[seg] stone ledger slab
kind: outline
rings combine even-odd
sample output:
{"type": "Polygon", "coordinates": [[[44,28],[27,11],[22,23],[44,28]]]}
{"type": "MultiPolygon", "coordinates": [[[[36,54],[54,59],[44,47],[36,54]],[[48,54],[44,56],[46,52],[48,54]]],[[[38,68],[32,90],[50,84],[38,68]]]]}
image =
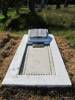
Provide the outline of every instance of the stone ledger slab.
{"type": "Polygon", "coordinates": [[[54,36],[50,34],[49,37],[53,38],[52,39],[51,43],[50,41],[50,45],[49,47],[45,47],[45,49],[42,49],[42,47],[40,52],[39,48],[37,48],[34,49],[31,47],[28,48],[30,57],[28,57],[26,68],[27,68],[27,69],[23,71],[26,71],[21,74],[19,74],[21,68],[24,55],[26,50],[28,39],[28,35],[24,35],[22,40],[15,54],[13,59],[5,76],[2,82],[2,85],[11,86],[31,86],[36,87],[34,86],[39,87],[67,87],[72,85],[68,74],[66,69],[62,58],[60,53],[56,42],[54,36]],[[53,65],[49,65],[49,64],[50,59],[49,61],[48,56],[51,58],[53,58],[53,62],[51,61],[53,63],[50,63],[51,64],[55,64],[53,65]],[[38,66],[37,62],[40,62],[40,66],[38,66]],[[54,69],[50,70],[50,68],[53,68],[54,66],[54,69]],[[48,52],[45,51],[49,50],[49,55],[48,52]],[[35,66],[32,66],[34,62],[35,66]],[[37,54],[37,56],[34,55],[37,54]],[[52,55],[52,56],[50,55],[51,53],[52,55]],[[53,71],[52,73],[50,72],[53,71]],[[32,57],[33,55],[33,59],[32,57]],[[38,61],[37,59],[38,57],[38,61]],[[41,70],[40,68],[41,66],[41,70]],[[33,67],[30,67],[31,66],[33,67]],[[31,74],[33,75],[30,75],[31,74]],[[37,75],[34,75],[35,74],[37,75]]]}

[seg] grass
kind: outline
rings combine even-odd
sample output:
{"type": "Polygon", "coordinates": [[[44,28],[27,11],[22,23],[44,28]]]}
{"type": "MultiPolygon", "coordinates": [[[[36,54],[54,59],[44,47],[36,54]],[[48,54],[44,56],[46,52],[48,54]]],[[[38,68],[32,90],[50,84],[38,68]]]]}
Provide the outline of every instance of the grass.
{"type": "Polygon", "coordinates": [[[42,12],[38,12],[35,14],[30,13],[28,8],[23,8],[25,7],[20,8],[20,15],[16,15],[16,13],[15,9],[10,9],[8,12],[8,14],[9,18],[7,19],[5,19],[3,15],[0,15],[0,31],[6,31],[11,30],[13,34],[16,33],[14,34],[22,35],[28,32],[26,31],[31,28],[48,28],[50,34],[51,33],[55,35],[63,36],[67,39],[68,39],[70,43],[70,47],[71,46],[75,48],[75,6],[72,5],[67,8],[63,8],[63,6],[61,6],[61,9],[55,9],[55,6],[49,6],[41,11],[42,12]]]}
{"type": "Polygon", "coordinates": [[[61,36],[65,38],[69,41],[70,46],[73,48],[75,48],[75,30],[69,30],[71,29],[67,30],[57,31],[54,31],[51,33],[57,36],[61,36]]]}

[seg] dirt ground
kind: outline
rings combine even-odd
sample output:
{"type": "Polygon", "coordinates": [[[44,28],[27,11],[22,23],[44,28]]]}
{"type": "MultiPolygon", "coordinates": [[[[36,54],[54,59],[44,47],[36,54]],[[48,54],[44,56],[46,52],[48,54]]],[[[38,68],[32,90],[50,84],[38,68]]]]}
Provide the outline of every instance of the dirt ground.
{"type": "Polygon", "coordinates": [[[75,49],[74,49],[69,46],[69,42],[65,39],[63,37],[57,36],[56,39],[59,48],[65,63],[67,71],[68,71],[69,75],[73,85],[72,86],[71,88],[51,88],[53,89],[49,88],[36,88],[20,87],[5,87],[1,86],[1,83],[6,73],[10,63],[20,42],[21,38],[20,37],[12,36],[6,33],[0,33],[0,100],[75,100],[75,49]]]}

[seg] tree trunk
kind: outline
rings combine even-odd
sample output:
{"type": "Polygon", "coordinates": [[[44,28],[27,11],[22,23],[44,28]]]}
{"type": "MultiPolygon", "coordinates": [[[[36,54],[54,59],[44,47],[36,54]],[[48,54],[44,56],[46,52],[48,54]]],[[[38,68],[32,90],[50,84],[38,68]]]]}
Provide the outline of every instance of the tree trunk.
{"type": "Polygon", "coordinates": [[[44,7],[45,0],[41,0],[41,8],[45,8],[44,7]]]}
{"type": "Polygon", "coordinates": [[[64,7],[68,7],[69,3],[69,1],[67,0],[65,0],[64,5],[64,7]]]}
{"type": "Polygon", "coordinates": [[[29,5],[28,5],[31,12],[35,12],[35,0],[29,0],[29,5]]]}
{"type": "Polygon", "coordinates": [[[2,13],[5,17],[6,18],[9,16],[7,14],[8,8],[4,8],[3,10],[2,8],[2,13]]]}
{"type": "Polygon", "coordinates": [[[57,0],[56,3],[56,9],[57,9],[61,8],[60,4],[60,0],[57,0]]]}
{"type": "Polygon", "coordinates": [[[16,14],[19,15],[19,7],[16,7],[16,14]]]}
{"type": "Polygon", "coordinates": [[[57,3],[56,8],[57,9],[61,8],[59,3],[58,5],[57,3]]]}

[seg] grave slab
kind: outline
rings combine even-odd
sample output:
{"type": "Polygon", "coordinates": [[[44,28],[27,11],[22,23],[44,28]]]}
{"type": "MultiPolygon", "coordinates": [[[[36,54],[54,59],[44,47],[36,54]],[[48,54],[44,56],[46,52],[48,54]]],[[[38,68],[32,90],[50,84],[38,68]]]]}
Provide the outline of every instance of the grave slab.
{"type": "Polygon", "coordinates": [[[58,47],[54,37],[52,34],[49,34],[49,37],[52,38],[52,39],[49,45],[39,48],[30,46],[27,45],[28,39],[28,35],[24,35],[22,40],[19,46],[11,63],[5,77],[4,78],[2,82],[2,85],[11,86],[31,86],[35,87],[33,86],[40,87],[68,87],[72,85],[68,74],[66,69],[58,47]]]}

